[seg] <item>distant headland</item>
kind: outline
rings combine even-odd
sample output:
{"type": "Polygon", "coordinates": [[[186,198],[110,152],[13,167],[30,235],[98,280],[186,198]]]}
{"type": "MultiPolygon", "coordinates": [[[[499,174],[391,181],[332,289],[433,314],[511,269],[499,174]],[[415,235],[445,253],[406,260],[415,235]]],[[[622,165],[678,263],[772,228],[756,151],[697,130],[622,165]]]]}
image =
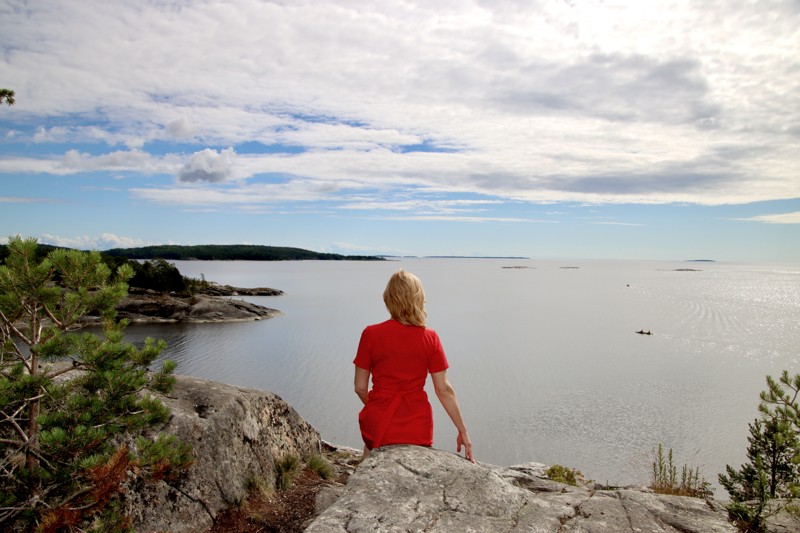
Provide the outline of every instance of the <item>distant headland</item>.
{"type": "Polygon", "coordinates": [[[261,261],[314,260],[383,261],[384,257],[326,253],[307,250],[301,248],[238,244],[232,245],[160,245],[131,248],[113,248],[103,253],[113,257],[123,257],[131,259],[197,260],[238,260],[261,261]]]}

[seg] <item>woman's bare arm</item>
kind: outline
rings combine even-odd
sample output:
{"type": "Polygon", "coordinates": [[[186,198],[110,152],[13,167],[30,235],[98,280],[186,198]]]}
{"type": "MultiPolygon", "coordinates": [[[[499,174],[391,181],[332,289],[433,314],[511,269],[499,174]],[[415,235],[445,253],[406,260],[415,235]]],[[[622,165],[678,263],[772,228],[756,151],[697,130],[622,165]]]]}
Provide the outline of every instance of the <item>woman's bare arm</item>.
{"type": "Polygon", "coordinates": [[[464,422],[455,392],[446,375],[446,371],[431,374],[437,397],[458,431],[457,444],[457,452],[461,453],[462,445],[465,450],[465,457],[474,463],[471,441],[466,426],[464,422]]]}
{"type": "Polygon", "coordinates": [[[367,404],[370,372],[371,371],[355,366],[355,371],[354,384],[355,392],[364,404],[367,404]]]}

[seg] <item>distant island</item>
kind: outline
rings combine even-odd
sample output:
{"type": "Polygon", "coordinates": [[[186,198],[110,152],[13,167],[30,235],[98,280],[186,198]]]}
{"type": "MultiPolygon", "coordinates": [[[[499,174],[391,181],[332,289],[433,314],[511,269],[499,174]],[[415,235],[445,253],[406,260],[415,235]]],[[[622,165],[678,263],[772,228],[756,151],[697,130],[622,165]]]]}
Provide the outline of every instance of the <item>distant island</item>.
{"type": "Polygon", "coordinates": [[[102,253],[114,257],[122,257],[132,259],[196,260],[239,260],[262,261],[317,260],[381,261],[386,259],[376,256],[347,255],[317,252],[293,247],[284,247],[239,244],[235,245],[161,245],[130,248],[116,248],[108,250],[102,253]]]}
{"type": "Polygon", "coordinates": [[[425,256],[425,258],[430,259],[493,259],[516,260],[520,260],[531,259],[527,257],[509,256],[470,256],[448,255],[435,255],[433,256],[425,256]]]}

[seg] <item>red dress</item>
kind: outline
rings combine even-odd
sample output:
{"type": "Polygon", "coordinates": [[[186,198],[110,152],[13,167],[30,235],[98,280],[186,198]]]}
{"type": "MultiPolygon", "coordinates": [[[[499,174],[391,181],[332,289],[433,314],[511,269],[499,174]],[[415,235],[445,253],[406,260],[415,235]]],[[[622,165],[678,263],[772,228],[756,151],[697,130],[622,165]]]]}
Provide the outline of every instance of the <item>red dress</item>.
{"type": "Polygon", "coordinates": [[[366,327],[362,334],[354,364],[372,374],[372,388],[369,392],[367,402],[359,414],[359,423],[363,439],[367,447],[371,449],[390,444],[409,444],[433,446],[433,422],[432,409],[424,388],[427,375],[447,370],[448,364],[439,337],[435,331],[421,326],[407,326],[392,319],[366,327]]]}

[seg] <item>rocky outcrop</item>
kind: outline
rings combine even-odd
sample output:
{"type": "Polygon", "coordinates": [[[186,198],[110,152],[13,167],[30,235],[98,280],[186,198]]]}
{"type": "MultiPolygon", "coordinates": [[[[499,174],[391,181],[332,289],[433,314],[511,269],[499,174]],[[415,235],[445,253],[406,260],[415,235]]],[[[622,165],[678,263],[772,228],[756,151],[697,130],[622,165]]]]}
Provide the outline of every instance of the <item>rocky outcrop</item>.
{"type": "Polygon", "coordinates": [[[241,300],[202,294],[191,296],[180,296],[163,294],[152,291],[132,289],[129,294],[117,307],[118,317],[127,319],[132,323],[216,322],[225,321],[243,321],[258,320],[280,315],[280,311],[241,300]]]}
{"type": "Polygon", "coordinates": [[[590,484],[582,487],[575,487],[548,480],[544,475],[545,465],[533,463],[509,468],[471,463],[454,454],[433,449],[413,446],[392,446],[375,450],[350,478],[347,486],[338,500],[313,521],[306,531],[310,533],[409,532],[552,532],[621,533],[646,532],[695,533],[736,532],[722,506],[710,500],[656,494],[639,488],[602,490],[590,484]]]}
{"type": "Polygon", "coordinates": [[[173,533],[208,530],[220,511],[243,501],[253,486],[275,487],[275,461],[289,454],[305,459],[321,450],[321,442],[317,431],[299,416],[295,410],[275,394],[177,375],[177,382],[171,394],[161,400],[172,412],[171,420],[160,432],[176,435],[181,440],[194,446],[195,462],[178,480],[169,482],[161,481],[128,487],[125,500],[135,531],[143,533],[169,531],[173,533]]]}
{"type": "Polygon", "coordinates": [[[214,282],[210,282],[201,289],[203,294],[211,296],[277,296],[285,293],[278,289],[262,287],[256,288],[247,288],[235,287],[224,284],[219,284],[214,282]]]}
{"type": "MultiPolygon", "coordinates": [[[[168,531],[176,533],[209,531],[225,510],[240,506],[254,487],[275,487],[275,463],[290,454],[304,460],[325,450],[345,453],[353,461],[347,460],[349,480],[346,485],[327,481],[316,493],[316,517],[306,521],[308,533],[411,532],[448,532],[629,533],[709,533],[736,532],[723,506],[713,500],[656,494],[642,487],[608,488],[589,483],[576,487],[552,481],[545,476],[546,465],[535,463],[506,467],[470,462],[453,453],[417,446],[389,446],[376,450],[353,471],[358,451],[333,447],[321,441],[318,433],[279,397],[267,392],[178,375],[172,394],[160,397],[173,414],[169,423],[158,432],[174,435],[193,446],[196,462],[175,481],[133,482],[125,492],[124,501],[135,531],[144,533],[168,531]]],[[[786,512],[771,517],[766,530],[772,533],[798,531],[798,519],[786,512]]]]}

